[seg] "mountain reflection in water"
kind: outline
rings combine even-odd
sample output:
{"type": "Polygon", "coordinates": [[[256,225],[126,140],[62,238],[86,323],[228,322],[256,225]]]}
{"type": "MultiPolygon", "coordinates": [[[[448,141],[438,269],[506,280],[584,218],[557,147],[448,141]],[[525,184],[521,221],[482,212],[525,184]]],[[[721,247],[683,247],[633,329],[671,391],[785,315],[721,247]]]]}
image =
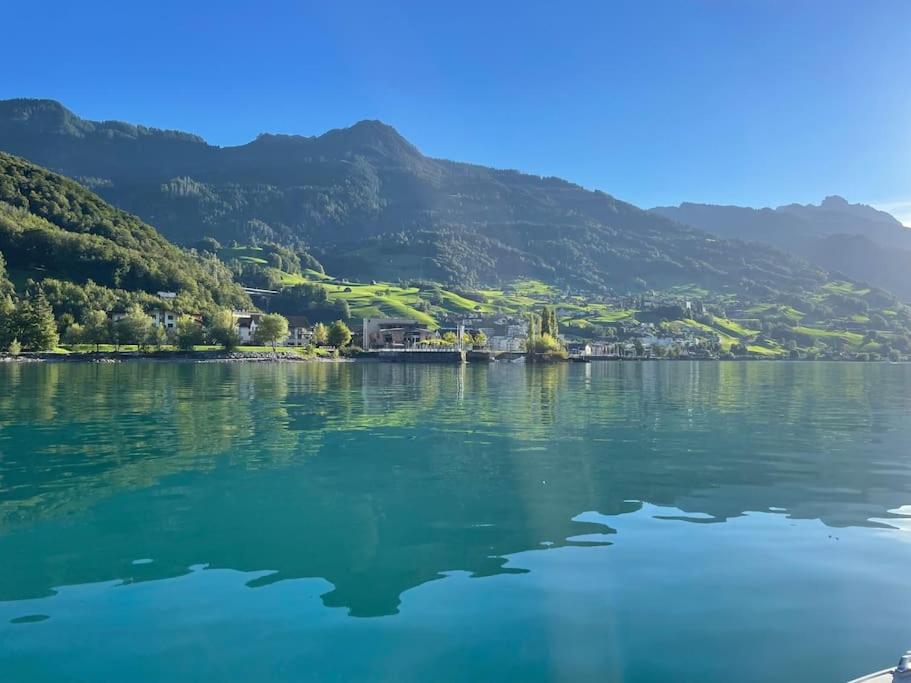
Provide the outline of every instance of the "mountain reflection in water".
{"type": "Polygon", "coordinates": [[[402,592],[459,569],[477,577],[525,570],[507,562],[506,557],[535,548],[610,542],[609,518],[649,504],[682,511],[665,517],[716,524],[751,511],[774,511],[799,519],[817,519],[831,527],[894,525],[897,509],[911,501],[911,464],[907,457],[911,376],[908,366],[844,364],[730,363],[613,363],[533,367],[417,366],[390,364],[191,364],[131,363],[119,365],[44,364],[0,366],[0,601],[49,596],[57,586],[116,580],[135,582],[183,575],[195,565],[262,573],[248,583],[257,587],[290,578],[321,577],[333,585],[322,601],[361,617],[396,614],[402,592]],[[585,521],[589,511],[600,514],[600,522],[585,521]]]}

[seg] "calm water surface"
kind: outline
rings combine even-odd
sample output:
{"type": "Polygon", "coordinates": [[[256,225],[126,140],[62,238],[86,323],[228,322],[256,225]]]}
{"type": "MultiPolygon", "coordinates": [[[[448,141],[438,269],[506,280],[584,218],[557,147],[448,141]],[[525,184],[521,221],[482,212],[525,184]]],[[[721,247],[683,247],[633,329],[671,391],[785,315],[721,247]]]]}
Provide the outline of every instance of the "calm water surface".
{"type": "Polygon", "coordinates": [[[911,367],[902,365],[749,363],[611,363],[527,368],[510,364],[481,367],[332,364],[208,365],[136,363],[112,366],[64,364],[0,365],[0,681],[187,681],[730,681],[834,681],[891,664],[911,643],[911,367]]]}

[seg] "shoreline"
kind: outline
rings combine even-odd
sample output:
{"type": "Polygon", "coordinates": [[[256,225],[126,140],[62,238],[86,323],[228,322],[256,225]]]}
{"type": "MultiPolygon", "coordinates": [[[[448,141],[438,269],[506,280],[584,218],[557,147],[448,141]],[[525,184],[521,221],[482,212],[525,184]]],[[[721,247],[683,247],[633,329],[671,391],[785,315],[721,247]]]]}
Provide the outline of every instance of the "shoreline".
{"type": "MultiPolygon", "coordinates": [[[[0,353],[0,364],[13,363],[70,363],[115,364],[127,362],[222,363],[377,363],[455,365],[466,364],[516,364],[515,360],[478,359],[456,360],[431,360],[413,361],[386,358],[362,353],[350,356],[329,357],[321,356],[305,356],[292,351],[263,352],[217,351],[173,352],[140,352],[136,351],[114,352],[103,351],[99,352],[74,352],[66,354],[45,352],[35,353],[25,353],[15,356],[0,353]]],[[[839,359],[822,359],[758,358],[743,357],[739,358],[658,358],[538,359],[529,362],[523,358],[522,364],[532,366],[570,364],[613,363],[704,362],[730,363],[735,362],[787,363],[852,363],[875,364],[903,364],[910,361],[839,359]]]]}
{"type": "Polygon", "coordinates": [[[113,364],[125,362],[150,362],[209,363],[263,362],[314,362],[329,363],[350,362],[352,358],[342,357],[303,356],[297,352],[280,350],[276,352],[201,351],[185,352],[140,352],[136,351],[114,352],[87,352],[55,353],[44,352],[21,354],[17,356],[11,356],[7,354],[0,355],[0,363],[68,363],[75,362],[103,364],[113,364]]]}

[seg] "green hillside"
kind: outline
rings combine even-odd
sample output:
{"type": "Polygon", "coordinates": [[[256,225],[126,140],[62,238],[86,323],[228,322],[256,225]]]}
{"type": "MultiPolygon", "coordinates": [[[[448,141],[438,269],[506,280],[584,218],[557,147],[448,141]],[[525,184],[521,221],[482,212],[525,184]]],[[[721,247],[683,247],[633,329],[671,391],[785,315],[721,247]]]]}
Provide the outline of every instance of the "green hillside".
{"type": "MultiPolygon", "coordinates": [[[[351,319],[384,316],[413,318],[433,328],[445,321],[505,315],[521,318],[548,305],[558,310],[561,330],[569,338],[584,339],[617,338],[636,331],[677,338],[690,332],[705,338],[715,338],[721,351],[770,358],[787,356],[793,349],[805,354],[819,354],[835,350],[856,353],[888,354],[891,349],[911,353],[911,311],[884,292],[844,281],[831,281],[800,296],[791,295],[786,303],[738,298],[731,294],[716,294],[693,287],[651,292],[648,305],[630,305],[631,297],[602,297],[563,291],[541,280],[519,279],[494,288],[458,288],[428,281],[397,283],[375,280],[368,283],[332,277],[324,272],[304,269],[297,273],[275,273],[283,292],[304,288],[304,303],[315,298],[334,316],[343,309],[351,319]],[[680,307],[690,297],[705,303],[705,311],[697,316],[680,307]]],[[[222,250],[223,257],[262,260],[262,251],[248,246],[222,250]]]]}
{"type": "Polygon", "coordinates": [[[90,289],[154,294],[159,291],[174,291],[187,308],[249,305],[249,300],[226,267],[214,257],[197,257],[170,243],[154,229],[134,216],[113,207],[75,182],[8,154],[0,153],[0,249],[13,280],[21,290],[29,280],[47,283],[49,289],[60,290],[67,283],[90,289]]]}

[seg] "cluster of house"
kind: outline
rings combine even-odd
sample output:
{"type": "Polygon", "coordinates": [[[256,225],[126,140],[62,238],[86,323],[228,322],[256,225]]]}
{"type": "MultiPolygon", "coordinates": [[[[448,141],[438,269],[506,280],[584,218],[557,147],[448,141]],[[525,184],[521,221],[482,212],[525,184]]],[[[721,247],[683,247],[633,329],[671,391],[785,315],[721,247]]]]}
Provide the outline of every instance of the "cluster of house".
{"type": "Polygon", "coordinates": [[[440,328],[432,329],[422,322],[408,318],[364,318],[363,323],[362,336],[364,349],[404,349],[420,347],[432,341],[447,338],[455,339],[455,345],[464,346],[473,345],[468,340],[476,338],[481,332],[486,339],[485,348],[495,351],[509,351],[518,352],[524,350],[527,328],[527,323],[518,319],[504,317],[499,319],[485,319],[477,318],[468,320],[446,321],[440,328]]]}
{"type": "MultiPolygon", "coordinates": [[[[486,339],[485,348],[495,352],[521,352],[525,350],[527,338],[527,321],[520,317],[504,315],[497,317],[474,316],[464,320],[443,321],[443,327],[432,329],[425,324],[411,318],[366,318],[363,322],[362,338],[364,349],[402,349],[419,348],[450,333],[458,346],[472,345],[466,340],[475,338],[480,331],[486,339]]],[[[631,320],[617,323],[614,327],[616,337],[606,340],[577,341],[561,336],[561,341],[572,356],[612,358],[663,355],[672,347],[676,354],[686,357],[700,358],[709,356],[712,343],[718,341],[711,334],[694,332],[672,337],[662,335],[658,325],[631,320]]]]}
{"type": "MultiPolygon", "coordinates": [[[[285,316],[288,322],[289,336],[281,343],[286,346],[297,347],[305,347],[311,344],[313,331],[307,318],[302,316],[285,316]]],[[[258,312],[240,311],[233,311],[238,336],[242,345],[254,343],[257,329],[263,314],[258,312]]]]}
{"type": "MultiPolygon", "coordinates": [[[[485,348],[495,352],[519,353],[525,350],[528,326],[525,317],[509,315],[487,316],[476,314],[465,319],[442,320],[442,327],[432,329],[422,322],[411,318],[376,317],[363,319],[360,339],[356,334],[354,342],[366,350],[420,348],[431,344],[438,345],[445,338],[462,347],[471,346],[480,333],[485,339],[485,348]]],[[[674,347],[676,354],[692,357],[706,357],[713,340],[705,334],[690,333],[679,337],[668,337],[661,334],[659,326],[630,319],[614,323],[612,339],[593,341],[576,341],[560,336],[570,355],[597,357],[630,357],[659,354],[666,348],[674,347]]],[[[263,314],[255,311],[234,311],[233,315],[241,344],[253,344],[263,314]]],[[[312,343],[313,329],[305,316],[287,316],[290,333],[283,345],[294,347],[306,347],[312,343]]],[[[172,292],[158,292],[163,304],[149,312],[154,325],[170,329],[176,327],[177,317],[167,304],[177,296],[172,292]]],[[[667,302],[632,300],[628,304],[646,310],[667,302]]],[[[686,301],[684,307],[695,315],[704,311],[701,303],[686,301]]]]}
{"type": "MultiPolygon", "coordinates": [[[[240,343],[246,345],[254,343],[257,329],[264,314],[260,312],[236,310],[232,312],[240,343]]],[[[289,327],[289,337],[284,341],[284,345],[305,347],[311,343],[312,335],[312,330],[307,319],[302,316],[286,316],[289,327]]],[[[148,311],[154,326],[170,330],[175,328],[179,314],[170,309],[169,303],[165,303],[148,311]]],[[[171,302],[177,297],[176,293],[161,291],[156,294],[164,302],[171,302]]],[[[115,322],[124,315],[115,313],[113,317],[115,322]]]]}

